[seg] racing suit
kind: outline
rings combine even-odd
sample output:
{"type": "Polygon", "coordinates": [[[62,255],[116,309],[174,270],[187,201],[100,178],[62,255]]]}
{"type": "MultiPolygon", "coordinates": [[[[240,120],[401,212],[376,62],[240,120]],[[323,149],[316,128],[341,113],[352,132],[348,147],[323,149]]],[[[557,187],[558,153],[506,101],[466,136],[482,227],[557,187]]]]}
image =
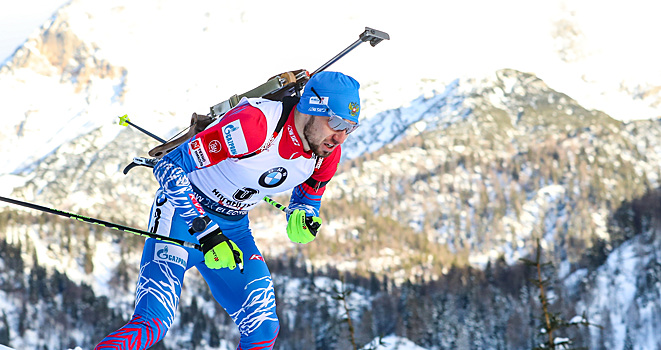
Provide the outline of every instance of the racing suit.
{"type": "Polygon", "coordinates": [[[211,269],[204,264],[203,252],[150,238],[146,240],[141,261],[134,314],[129,323],[109,335],[98,345],[97,349],[142,349],[150,347],[164,337],[174,320],[185,272],[195,266],[209,286],[213,296],[225,309],[238,327],[241,341],[236,349],[272,349],[279,330],[272,278],[265,261],[252,236],[247,213],[267,196],[293,189],[289,207],[293,209],[304,209],[308,214],[318,216],[324,187],[334,174],[341,155],[339,146],[329,157],[321,158],[304,150],[294,122],[294,110],[291,101],[287,111],[284,103],[261,99],[244,99],[221,119],[162,158],[154,168],[154,174],[160,185],[152,206],[149,227],[151,232],[196,243],[198,239],[188,231],[194,218],[207,214],[219,226],[223,233],[243,251],[245,270],[211,269]],[[275,129],[282,116],[286,121],[279,132],[275,129]]]}

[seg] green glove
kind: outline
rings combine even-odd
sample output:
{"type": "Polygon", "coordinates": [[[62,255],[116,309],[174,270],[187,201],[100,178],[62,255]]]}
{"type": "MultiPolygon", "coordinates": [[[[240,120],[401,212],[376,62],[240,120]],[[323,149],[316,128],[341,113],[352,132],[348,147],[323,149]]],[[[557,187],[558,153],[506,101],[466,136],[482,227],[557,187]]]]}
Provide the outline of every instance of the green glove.
{"type": "Polygon", "coordinates": [[[321,217],[313,216],[306,216],[306,211],[299,209],[294,209],[290,215],[288,220],[287,231],[288,236],[292,242],[305,244],[314,240],[318,230],[322,223],[321,217]]]}
{"type": "Polygon", "coordinates": [[[228,268],[232,271],[238,264],[242,272],[243,270],[243,254],[236,244],[227,237],[222,232],[217,226],[209,233],[199,239],[207,267],[214,269],[228,268]]]}

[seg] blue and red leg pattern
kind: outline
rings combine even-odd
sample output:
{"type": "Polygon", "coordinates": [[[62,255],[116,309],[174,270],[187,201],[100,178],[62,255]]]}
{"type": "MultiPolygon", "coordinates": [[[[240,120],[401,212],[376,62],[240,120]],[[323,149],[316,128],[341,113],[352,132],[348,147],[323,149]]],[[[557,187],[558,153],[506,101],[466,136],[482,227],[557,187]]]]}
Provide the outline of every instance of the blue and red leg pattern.
{"type": "Polygon", "coordinates": [[[164,322],[157,318],[153,318],[149,320],[143,317],[136,315],[125,326],[110,334],[100,343],[96,346],[95,350],[105,349],[108,350],[131,349],[146,349],[152,346],[163,338],[167,332],[168,327],[164,322]]]}

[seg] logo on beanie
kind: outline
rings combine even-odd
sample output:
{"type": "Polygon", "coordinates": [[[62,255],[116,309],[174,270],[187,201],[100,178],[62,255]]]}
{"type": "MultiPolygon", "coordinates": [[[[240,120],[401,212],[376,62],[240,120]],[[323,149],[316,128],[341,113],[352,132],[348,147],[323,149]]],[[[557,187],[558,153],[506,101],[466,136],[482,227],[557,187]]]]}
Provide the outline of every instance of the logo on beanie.
{"type": "Polygon", "coordinates": [[[350,104],[349,102],[349,107],[350,115],[354,117],[357,116],[360,110],[360,107],[358,103],[352,102],[350,104]]]}
{"type": "Polygon", "coordinates": [[[329,97],[324,96],[319,99],[319,98],[315,96],[311,96],[309,100],[309,104],[324,105],[329,103],[329,97]]]}

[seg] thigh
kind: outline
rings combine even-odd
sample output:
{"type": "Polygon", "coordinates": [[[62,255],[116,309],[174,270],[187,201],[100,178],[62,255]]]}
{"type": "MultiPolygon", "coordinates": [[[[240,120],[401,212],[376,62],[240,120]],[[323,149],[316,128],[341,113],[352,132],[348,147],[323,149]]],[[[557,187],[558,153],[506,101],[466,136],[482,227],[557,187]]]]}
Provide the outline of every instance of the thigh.
{"type": "Polygon", "coordinates": [[[238,268],[232,270],[226,269],[209,269],[203,262],[196,266],[207,282],[214,297],[225,309],[237,325],[242,336],[249,336],[266,321],[277,321],[274,289],[270,272],[262,255],[255,243],[248,226],[248,218],[237,222],[219,222],[221,229],[242,251],[244,255],[244,270],[242,274],[238,268]]]}
{"type": "MultiPolygon", "coordinates": [[[[145,316],[158,318],[170,325],[174,319],[175,312],[178,305],[185,272],[203,258],[202,254],[197,250],[158,240],[150,237],[145,242],[140,265],[140,269],[136,291],[136,301],[135,314],[145,316]]],[[[194,237],[189,236],[185,222],[178,215],[159,190],[156,194],[149,221],[149,231],[159,235],[177,238],[197,242],[194,237]]]]}
{"type": "MultiPolygon", "coordinates": [[[[150,232],[163,236],[174,238],[193,243],[199,243],[195,237],[189,233],[189,227],[185,221],[181,216],[180,210],[174,208],[170,201],[165,198],[160,188],[156,193],[153,205],[152,205],[148,227],[150,232]]],[[[188,254],[188,260],[186,266],[187,270],[204,259],[201,251],[190,248],[185,248],[188,254]]],[[[172,246],[178,246],[174,244],[172,246]]]]}
{"type": "Polygon", "coordinates": [[[135,314],[159,319],[170,326],[174,320],[175,312],[178,305],[189,256],[188,251],[183,247],[150,238],[146,240],[141,262],[140,269],[136,291],[135,314]]]}

